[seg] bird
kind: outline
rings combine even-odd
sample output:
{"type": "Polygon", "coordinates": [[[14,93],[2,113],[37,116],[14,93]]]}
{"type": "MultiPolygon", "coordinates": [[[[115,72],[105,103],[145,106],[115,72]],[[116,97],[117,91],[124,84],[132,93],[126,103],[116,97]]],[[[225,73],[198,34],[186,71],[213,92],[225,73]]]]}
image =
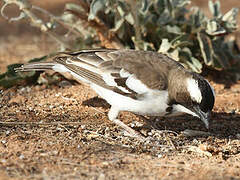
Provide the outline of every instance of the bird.
{"type": "Polygon", "coordinates": [[[131,112],[137,115],[155,117],[173,117],[185,114],[189,114],[198,117],[204,124],[208,130],[211,112],[214,106],[215,98],[215,93],[213,88],[207,80],[200,75],[185,68],[183,65],[166,55],[158,52],[126,49],[91,49],[89,50],[83,50],[75,52],[63,52],[58,54],[50,62],[37,62],[25,64],[14,70],[19,71],[39,71],[52,70],[61,73],[70,73],[76,79],[90,86],[97,94],[108,102],[111,106],[108,115],[109,120],[126,130],[131,136],[140,137],[139,133],[118,119],[119,113],[123,111],[131,112]]]}

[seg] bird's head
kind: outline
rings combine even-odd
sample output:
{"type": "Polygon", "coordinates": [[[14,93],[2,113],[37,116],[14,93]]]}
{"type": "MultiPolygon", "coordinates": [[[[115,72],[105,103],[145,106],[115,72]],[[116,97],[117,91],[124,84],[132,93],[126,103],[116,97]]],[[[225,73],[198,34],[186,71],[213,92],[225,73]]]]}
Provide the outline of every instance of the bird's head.
{"type": "Polygon", "coordinates": [[[173,106],[173,111],[187,113],[200,118],[205,125],[205,126],[208,130],[209,126],[209,123],[210,115],[214,105],[215,99],[215,95],[214,90],[207,80],[197,74],[193,73],[191,73],[191,75],[185,78],[181,79],[178,80],[182,80],[181,81],[175,84],[175,88],[173,91],[173,96],[172,101],[173,103],[172,108],[173,106]]]}

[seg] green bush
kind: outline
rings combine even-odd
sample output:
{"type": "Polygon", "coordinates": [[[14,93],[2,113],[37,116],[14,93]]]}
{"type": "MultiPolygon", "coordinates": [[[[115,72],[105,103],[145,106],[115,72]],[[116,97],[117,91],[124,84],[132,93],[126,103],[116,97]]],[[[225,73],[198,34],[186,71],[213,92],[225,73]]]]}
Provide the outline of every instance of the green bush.
{"type": "MultiPolygon", "coordinates": [[[[127,0],[94,0],[90,2],[86,0],[80,5],[67,4],[66,9],[77,17],[77,21],[86,21],[86,19],[81,18],[83,13],[88,13],[88,17],[88,21],[99,21],[107,27],[108,27],[107,36],[113,36],[119,40],[118,43],[127,48],[158,51],[167,55],[184,64],[196,72],[201,72],[204,64],[209,67],[219,70],[224,69],[229,69],[239,58],[238,54],[234,54],[234,41],[226,40],[226,36],[235,31],[237,27],[236,17],[239,9],[235,8],[223,15],[220,10],[220,1],[209,1],[209,8],[212,14],[212,18],[206,17],[198,7],[189,7],[190,0],[127,0]],[[83,7],[89,7],[89,13],[85,11],[87,9],[83,7]]],[[[93,25],[91,32],[96,33],[93,25]]]]}
{"type": "MultiPolygon", "coordinates": [[[[7,18],[3,12],[7,5],[13,3],[17,4],[22,12],[19,17],[10,19],[10,21],[15,21],[24,18],[29,18],[32,25],[41,29],[42,31],[47,33],[61,44],[64,49],[79,50],[79,49],[100,47],[111,48],[127,48],[145,50],[151,50],[166,54],[182,64],[196,72],[201,73],[204,67],[210,68],[216,70],[228,70],[239,67],[239,50],[235,44],[235,39],[229,37],[237,28],[237,24],[236,20],[238,9],[233,8],[225,14],[221,14],[219,1],[209,1],[209,9],[212,13],[212,17],[208,19],[198,7],[193,7],[189,6],[191,0],[82,0],[77,4],[70,3],[66,4],[64,13],[58,17],[51,14],[45,10],[32,5],[26,0],[4,0],[5,4],[1,10],[2,15],[7,18]],[[74,43],[69,43],[60,35],[53,31],[60,28],[64,28],[69,30],[74,36],[74,43]],[[49,16],[49,20],[47,23],[33,13],[33,9],[49,16]]],[[[6,86],[1,82],[5,82],[8,72],[0,76],[0,86],[6,86]]],[[[8,82],[8,86],[13,84],[8,82]]],[[[19,79],[14,77],[13,79],[19,79]]]]}

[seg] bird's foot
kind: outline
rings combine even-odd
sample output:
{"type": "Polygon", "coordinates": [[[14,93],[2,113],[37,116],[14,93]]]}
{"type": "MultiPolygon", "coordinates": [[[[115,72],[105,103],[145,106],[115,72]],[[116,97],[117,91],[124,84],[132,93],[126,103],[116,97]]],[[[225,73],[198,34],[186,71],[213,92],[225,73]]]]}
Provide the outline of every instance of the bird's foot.
{"type": "Polygon", "coordinates": [[[127,135],[138,139],[142,141],[146,140],[144,139],[146,138],[141,135],[141,134],[130,127],[128,126],[118,119],[113,119],[112,122],[113,122],[117,125],[124,129],[127,133],[127,135]]]}

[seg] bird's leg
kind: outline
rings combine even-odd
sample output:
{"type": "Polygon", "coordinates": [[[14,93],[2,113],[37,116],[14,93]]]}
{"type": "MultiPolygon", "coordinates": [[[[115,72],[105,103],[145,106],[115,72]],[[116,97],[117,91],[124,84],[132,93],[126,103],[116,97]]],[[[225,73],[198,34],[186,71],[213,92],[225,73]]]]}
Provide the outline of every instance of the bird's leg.
{"type": "Polygon", "coordinates": [[[113,107],[111,107],[108,113],[108,118],[117,125],[119,126],[128,132],[132,137],[136,137],[142,140],[146,139],[136,131],[130,127],[128,126],[118,119],[117,119],[119,112],[119,110],[113,107]]]}

